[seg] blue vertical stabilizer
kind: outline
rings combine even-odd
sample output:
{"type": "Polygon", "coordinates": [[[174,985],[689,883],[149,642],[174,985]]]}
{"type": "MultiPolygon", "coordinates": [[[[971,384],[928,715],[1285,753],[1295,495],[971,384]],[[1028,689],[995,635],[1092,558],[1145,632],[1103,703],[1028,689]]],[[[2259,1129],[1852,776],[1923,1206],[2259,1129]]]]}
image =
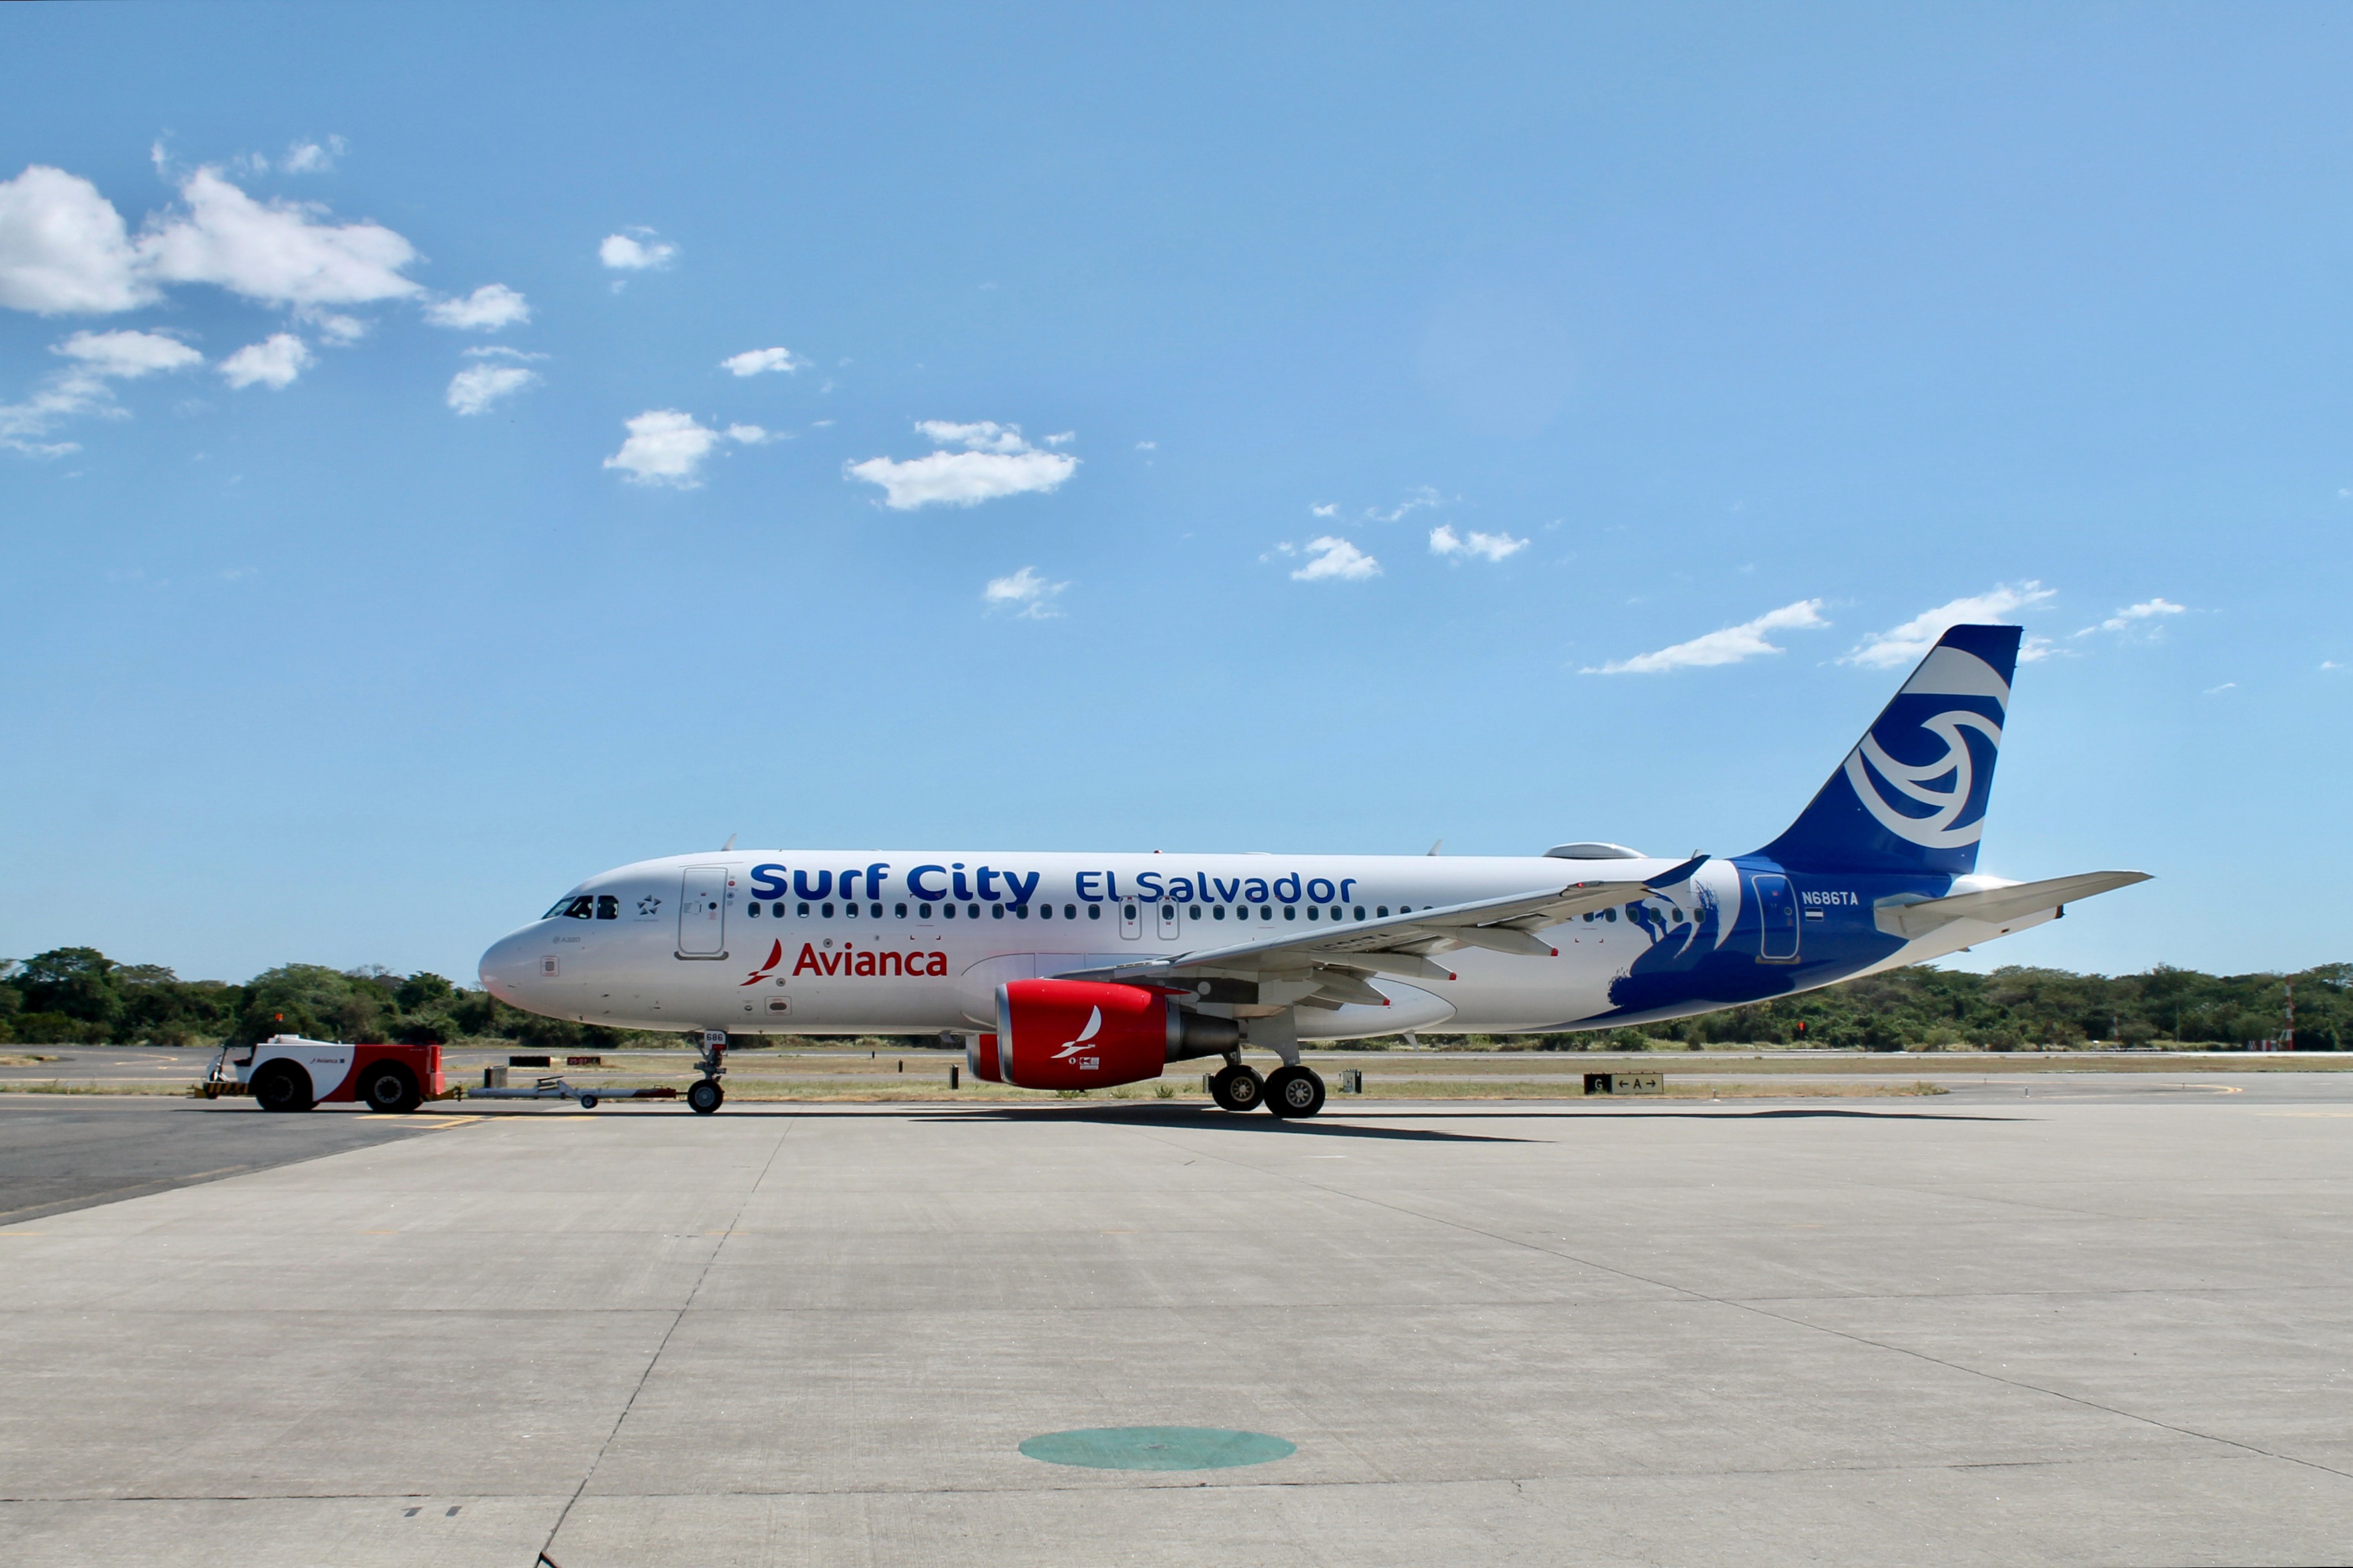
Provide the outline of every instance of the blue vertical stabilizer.
{"type": "Polygon", "coordinates": [[[2006,626],[1955,626],[1947,631],[1794,824],[1758,854],[1788,867],[1806,869],[1959,875],[1974,870],[2021,637],[2021,628],[2006,626]]]}

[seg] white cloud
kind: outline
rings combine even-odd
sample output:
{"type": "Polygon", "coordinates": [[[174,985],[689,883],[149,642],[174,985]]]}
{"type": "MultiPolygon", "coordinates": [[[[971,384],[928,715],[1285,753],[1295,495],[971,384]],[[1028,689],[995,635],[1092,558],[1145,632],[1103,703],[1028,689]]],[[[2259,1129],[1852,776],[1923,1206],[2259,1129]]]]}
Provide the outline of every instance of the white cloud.
{"type": "Polygon", "coordinates": [[[984,597],[992,609],[1012,609],[1019,618],[1043,619],[1055,617],[1061,613],[1055,601],[1070,584],[1066,583],[1050,583],[1038,576],[1033,568],[1026,565],[1012,574],[989,580],[984,590],[984,597]]]}
{"type": "Polygon", "coordinates": [[[217,368],[232,387],[241,388],[259,383],[278,391],[291,384],[313,360],[310,351],[299,337],[280,331],[260,342],[248,345],[224,359],[217,368]]]}
{"type": "Polygon", "coordinates": [[[1503,533],[1492,534],[1472,531],[1466,538],[1458,536],[1451,525],[1441,525],[1430,532],[1429,541],[1430,552],[1440,556],[1469,555],[1493,562],[1500,562],[1527,546],[1530,542],[1503,533]]]}
{"type": "Polygon", "coordinates": [[[729,424],[724,432],[727,437],[741,444],[753,445],[765,444],[790,438],[786,434],[773,433],[753,424],[729,424]]]}
{"type": "Polygon", "coordinates": [[[1311,540],[1304,548],[1314,558],[1290,574],[1294,581],[1327,580],[1359,581],[1381,574],[1377,560],[1342,537],[1327,535],[1311,540]]]}
{"type": "Polygon", "coordinates": [[[1438,507],[1445,499],[1435,488],[1425,485],[1415,489],[1391,510],[1385,512],[1368,509],[1366,515],[1372,521],[1389,522],[1400,521],[1415,510],[1438,507]]]}
{"type": "Polygon", "coordinates": [[[338,158],[347,151],[348,145],[341,135],[330,135],[322,141],[298,142],[290,146],[278,165],[285,172],[292,174],[323,173],[331,170],[338,158]]]}
{"type": "Polygon", "coordinates": [[[1312,503],[1309,509],[1311,516],[1322,519],[1333,519],[1337,517],[1339,509],[1336,503],[1312,503]]]}
{"type": "Polygon", "coordinates": [[[1081,460],[1065,453],[1038,450],[1024,441],[1018,426],[986,421],[965,423],[926,419],[914,427],[939,446],[961,446],[964,450],[942,450],[906,461],[877,458],[845,465],[845,476],[882,487],[885,505],[896,510],[912,510],[929,505],[970,505],[1015,494],[1052,491],[1070,478],[1081,460]]]}
{"type": "Polygon", "coordinates": [[[1001,425],[992,421],[964,423],[935,420],[919,421],[914,428],[938,445],[961,445],[969,449],[1000,453],[1019,453],[1032,449],[1022,437],[1018,425],[1001,425]]]}
{"type": "Polygon", "coordinates": [[[1065,431],[1045,437],[1042,441],[1044,445],[1050,447],[1058,447],[1068,445],[1075,441],[1076,436],[1074,431],[1065,431]]]}
{"type": "Polygon", "coordinates": [[[326,342],[334,346],[347,346],[362,339],[370,329],[370,322],[349,315],[311,310],[297,311],[299,318],[315,326],[326,342]]]}
{"type": "Polygon", "coordinates": [[[487,359],[460,370],[453,378],[447,390],[445,401],[459,416],[477,416],[489,410],[495,403],[539,383],[543,379],[536,372],[512,361],[487,359]]]}
{"type": "Polygon", "coordinates": [[[603,461],[604,468],[624,469],[625,478],[634,483],[692,489],[701,483],[700,466],[720,441],[731,439],[742,444],[756,444],[772,438],[756,426],[733,425],[723,431],[702,426],[691,415],[675,410],[649,410],[624,422],[628,434],[619,451],[603,461]]]}
{"type": "Polygon", "coordinates": [[[1662,673],[1688,668],[1708,668],[1741,662],[1757,656],[1785,652],[1767,639],[1775,631],[1825,628],[1831,624],[1819,614],[1824,601],[1810,598],[1768,612],[1750,621],[1643,655],[1583,669],[1587,674],[1662,673]]]}
{"type": "Polygon", "coordinates": [[[1157,442],[1150,440],[1145,440],[1135,443],[1135,449],[1139,450],[1149,451],[1156,450],[1157,442]]]}
{"type": "Polygon", "coordinates": [[[765,373],[796,374],[811,363],[795,356],[787,348],[777,346],[738,353],[721,362],[721,367],[739,377],[748,377],[765,373]]]}
{"type": "Polygon", "coordinates": [[[0,307],[43,314],[121,312],[152,302],[159,294],[142,273],[121,216],[89,180],[37,163],[0,185],[0,307]]]}
{"type": "Polygon", "coordinates": [[[1838,661],[1876,668],[1909,666],[1923,658],[1948,627],[1961,624],[1997,622],[2017,611],[2040,606],[2055,596],[2056,591],[2043,588],[2038,582],[2029,581],[2015,586],[2001,584],[1984,594],[1957,599],[1921,614],[1897,626],[1869,636],[1838,661]]]}
{"type": "Polygon", "coordinates": [[[151,374],[175,371],[203,363],[200,353],[165,334],[133,331],[77,332],[50,350],[70,362],[21,404],[0,405],[0,447],[35,456],[56,457],[79,449],[77,443],[39,441],[62,419],[86,416],[124,417],[126,413],[114,400],[111,381],[137,379],[151,374]]]}
{"type": "Polygon", "coordinates": [[[2206,689],[2204,695],[2216,695],[2237,688],[2237,682],[2225,682],[2213,688],[2206,689]]]}
{"type": "Polygon", "coordinates": [[[2339,662],[2332,660],[2324,660],[2317,668],[2323,671],[2336,671],[2344,668],[2339,662]]]}
{"type": "Polygon", "coordinates": [[[660,269],[670,266],[680,251],[675,244],[662,240],[650,228],[634,227],[628,230],[609,235],[600,243],[598,253],[601,262],[608,268],[628,271],[660,269]]]}
{"type": "Polygon", "coordinates": [[[2137,625],[2185,613],[2187,607],[2158,596],[2123,608],[2103,622],[2081,629],[2073,636],[2079,638],[2099,632],[2122,633],[2132,629],[2137,625]]]}
{"type": "Polygon", "coordinates": [[[323,220],[323,208],[310,203],[258,202],[212,168],[195,170],[179,187],[187,214],[152,221],[136,246],[149,274],[163,281],[211,283],[267,304],[307,306],[362,303],[417,294],[422,288],[399,273],[417,258],[414,247],[401,235],[374,223],[334,224],[323,220]]]}
{"type": "Polygon", "coordinates": [[[481,285],[470,295],[430,301],[424,308],[425,318],[434,325],[460,330],[496,331],[528,321],[532,312],[523,294],[501,283],[481,285]]]}
{"type": "Polygon", "coordinates": [[[124,330],[102,332],[80,331],[53,347],[51,352],[76,361],[100,375],[131,379],[159,372],[176,371],[203,363],[201,353],[185,343],[162,333],[124,330]]]}

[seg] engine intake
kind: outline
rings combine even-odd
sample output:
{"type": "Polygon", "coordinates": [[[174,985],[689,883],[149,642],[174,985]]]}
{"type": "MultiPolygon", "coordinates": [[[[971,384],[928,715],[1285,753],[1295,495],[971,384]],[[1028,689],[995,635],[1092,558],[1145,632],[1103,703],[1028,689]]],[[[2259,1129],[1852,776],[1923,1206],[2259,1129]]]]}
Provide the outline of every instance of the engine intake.
{"type": "Polygon", "coordinates": [[[1141,986],[1093,982],[1041,979],[1012,981],[997,987],[995,1073],[987,1071],[981,1062],[985,1046],[970,1052],[976,1076],[1032,1089],[1079,1089],[1130,1083],[1158,1077],[1168,1062],[1223,1053],[1239,1045],[1240,1029],[1233,1021],[1185,1011],[1165,993],[1141,986]]]}

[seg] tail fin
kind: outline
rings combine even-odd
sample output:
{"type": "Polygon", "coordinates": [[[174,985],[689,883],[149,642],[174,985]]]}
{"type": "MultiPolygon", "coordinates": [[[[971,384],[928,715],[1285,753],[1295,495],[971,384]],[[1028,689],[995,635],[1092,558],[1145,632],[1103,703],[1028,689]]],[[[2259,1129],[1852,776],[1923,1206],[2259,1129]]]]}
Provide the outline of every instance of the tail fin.
{"type": "Polygon", "coordinates": [[[2010,626],[1955,626],[1943,636],[1795,823],[1759,853],[1789,867],[1854,871],[1962,874],[1974,870],[2022,631],[2010,626]]]}

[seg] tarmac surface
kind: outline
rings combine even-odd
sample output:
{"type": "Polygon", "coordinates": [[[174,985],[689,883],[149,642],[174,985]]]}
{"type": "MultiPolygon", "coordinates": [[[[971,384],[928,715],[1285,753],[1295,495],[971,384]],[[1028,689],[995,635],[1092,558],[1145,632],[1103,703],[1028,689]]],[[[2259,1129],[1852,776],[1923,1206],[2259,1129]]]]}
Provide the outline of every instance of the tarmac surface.
{"type": "MultiPolygon", "coordinates": [[[[669,1106],[268,1117],[246,1101],[67,1100],[85,1145],[212,1140],[227,1166],[281,1125],[353,1129],[363,1147],[0,1227],[0,1301],[12,1373],[0,1410],[0,1542],[11,1564],[497,1564],[799,1563],[2311,1563],[2353,1558],[2353,1079],[2327,1073],[1970,1084],[1929,1100],[1348,1105],[1303,1124],[1161,1103],[990,1106],[733,1104],[708,1120],[669,1106]],[[1205,1470],[1092,1468],[1025,1457],[1031,1439],[1130,1427],[1268,1436],[1271,1461],[1205,1470]]],[[[41,1131],[23,1096],[0,1097],[0,1177],[41,1131]]]]}

